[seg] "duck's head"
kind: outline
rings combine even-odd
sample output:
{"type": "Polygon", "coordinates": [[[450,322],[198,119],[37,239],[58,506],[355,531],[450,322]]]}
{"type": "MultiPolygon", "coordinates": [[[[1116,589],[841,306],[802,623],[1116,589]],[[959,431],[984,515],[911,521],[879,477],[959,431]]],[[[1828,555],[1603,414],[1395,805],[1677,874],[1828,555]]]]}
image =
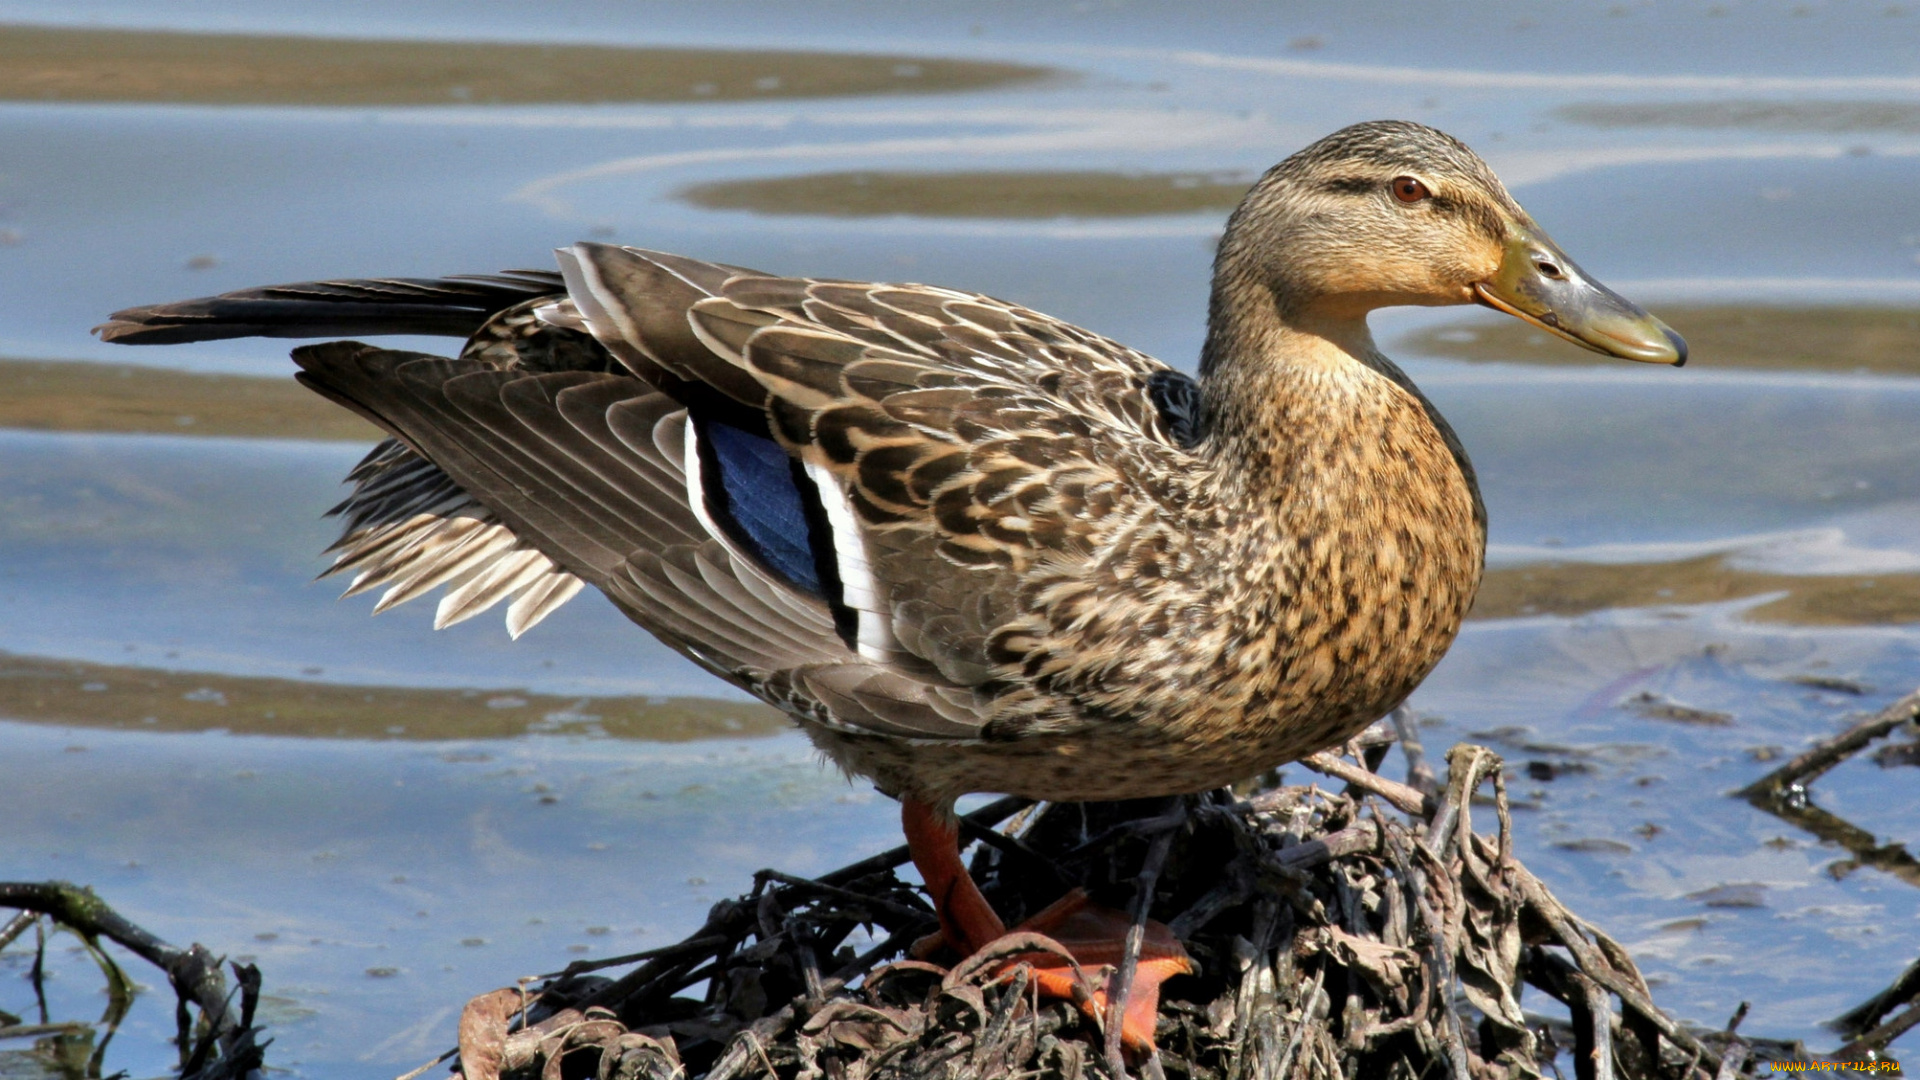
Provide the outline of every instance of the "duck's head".
{"type": "Polygon", "coordinates": [[[1377,121],[1353,125],[1316,142],[1267,171],[1235,212],[1220,249],[1220,278],[1271,291],[1285,319],[1322,324],[1363,320],[1367,311],[1386,306],[1478,303],[1503,311],[1593,351],[1631,360],[1679,365],[1687,358],[1685,342],[1660,320],[1586,275],[1515,202],[1486,163],[1459,141],[1435,129],[1405,121],[1377,121]]]}

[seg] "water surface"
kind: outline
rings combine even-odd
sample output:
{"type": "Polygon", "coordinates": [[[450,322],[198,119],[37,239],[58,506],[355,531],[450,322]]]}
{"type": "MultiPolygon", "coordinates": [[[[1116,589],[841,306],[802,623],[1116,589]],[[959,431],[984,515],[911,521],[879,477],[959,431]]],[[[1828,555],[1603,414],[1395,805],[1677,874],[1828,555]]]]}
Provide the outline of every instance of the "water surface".
{"type": "MultiPolygon", "coordinates": [[[[1475,458],[1492,521],[1489,583],[1457,647],[1415,698],[1432,750],[1472,737],[1512,762],[1519,852],[1568,904],[1630,944],[1666,1008],[1712,1026],[1751,1000],[1746,1030],[1835,1045],[1821,1023],[1880,988],[1920,951],[1920,891],[1913,881],[1727,796],[1781,759],[1920,683],[1920,226],[1910,195],[1920,101],[1920,9],[1899,5],[1475,6],[1092,3],[555,4],[258,2],[0,2],[0,254],[0,597],[0,864],[7,878],[83,880],[161,936],[255,959],[266,974],[275,1065],[315,1078],[396,1075],[450,1046],[459,1002],[522,975],[677,938],[761,866],[815,872],[895,841],[892,804],[819,762],[802,739],[585,595],[514,643],[493,614],[436,634],[422,603],[375,618],[319,574],[339,482],[373,434],[294,390],[278,342],[114,349],[85,334],[112,309],[272,282],[550,266],[550,248],[584,238],[627,242],[781,272],[938,283],[1017,299],[1191,368],[1203,334],[1209,262],[1231,199],[1274,160],[1344,123],[1392,115],[1436,124],[1471,143],[1580,265],[1686,332],[1697,359],[1682,371],[1613,363],[1479,312],[1383,312],[1375,332],[1446,412],[1475,458]]],[[[1912,769],[1860,760],[1819,781],[1813,799],[1884,845],[1920,835],[1912,769]]],[[[148,993],[105,1061],[138,1077],[165,1071],[171,1005],[148,993]]],[[[50,1004],[56,1017],[88,1019],[100,1006],[98,974],[57,940],[50,1004]]],[[[8,952],[0,1010],[35,1015],[18,952],[8,952]]]]}

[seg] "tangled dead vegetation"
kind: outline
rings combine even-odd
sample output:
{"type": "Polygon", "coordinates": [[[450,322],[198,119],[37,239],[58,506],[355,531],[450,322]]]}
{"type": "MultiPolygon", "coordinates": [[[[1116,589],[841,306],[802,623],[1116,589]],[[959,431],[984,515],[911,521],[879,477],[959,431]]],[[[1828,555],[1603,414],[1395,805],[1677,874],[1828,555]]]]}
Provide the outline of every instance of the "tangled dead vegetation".
{"type": "Polygon", "coordinates": [[[1111,1077],[1123,1074],[1223,1080],[1307,1077],[1540,1077],[1568,1055],[1578,1077],[1718,1079],[1750,1075],[1760,1062],[1805,1057],[1803,1048],[1688,1027],[1660,1012],[1625,948],[1565,908],[1513,855],[1501,761],[1491,750],[1463,744],[1448,754],[1447,787],[1397,783],[1371,771],[1394,731],[1380,724],[1349,747],[1350,760],[1322,754],[1306,763],[1347,783],[1340,793],[1309,786],[1136,803],[1029,807],[1007,799],[972,814],[966,829],[982,842],[972,868],[985,893],[1012,925],[1078,884],[1103,903],[1163,921],[1185,942],[1200,971],[1164,985],[1155,1059],[1128,1061],[1072,1003],[1040,999],[1013,955],[1059,948],[1031,933],[980,956],[905,958],[913,942],[937,928],[930,908],[893,870],[907,859],[903,848],[811,880],[764,870],[749,895],[715,905],[706,924],[684,942],[648,953],[593,962],[472,1000],[462,1018],[459,1068],[469,1080],[526,1077],[616,1080],[986,1077],[1111,1077]],[[1522,1006],[1526,986],[1562,1003],[1567,1019],[1549,1019],[1522,1006]],[[627,963],[639,965],[616,979],[599,973],[627,963]]]}
{"type": "MultiPolygon", "coordinates": [[[[1101,1026],[1068,1002],[1040,999],[1016,957],[1060,949],[1030,932],[966,960],[913,947],[938,925],[921,894],[894,874],[909,858],[901,847],[811,879],[762,870],[750,894],[715,905],[703,927],[677,945],[589,962],[472,999],[462,1015],[458,1047],[399,1080],[412,1080],[452,1057],[465,1080],[841,1080],[984,1077],[1059,1078],[1529,1078],[1570,1069],[1579,1080],[1725,1080],[1756,1075],[1768,1062],[1811,1060],[1802,1045],[1737,1035],[1745,1005],[1721,1031],[1679,1023],[1656,1008],[1632,959],[1618,943],[1565,908],[1514,856],[1501,759],[1486,748],[1461,744],[1448,753],[1446,786],[1437,786],[1405,713],[1370,728],[1344,749],[1302,762],[1345,788],[1268,786],[1178,800],[1036,806],[1006,798],[969,814],[962,831],[980,843],[972,873],[996,908],[1015,924],[1077,885],[1101,903],[1169,924],[1200,967],[1163,985],[1153,1059],[1126,1060],[1101,1026]],[[1410,765],[1404,785],[1374,771],[1395,740],[1410,765]]],[[[89,890],[62,882],[0,882],[0,906],[20,912],[0,926],[0,951],[33,933],[38,1025],[0,1011],[0,1038],[47,1043],[62,1076],[99,1078],[106,1047],[135,990],[102,944],[109,940],[165,971],[175,993],[181,1080],[259,1080],[267,1042],[254,1018],[262,981],[253,966],[223,964],[200,944],[180,950],[125,919],[89,890]],[[107,976],[108,1010],[98,1023],[51,1022],[41,984],[49,928],[74,933],[107,976]]],[[[1902,880],[1918,881],[1911,856],[1816,807],[1809,786],[1833,765],[1920,724],[1920,690],[1799,755],[1741,792],[1753,805],[1802,826],[1902,880]]],[[[1920,1021],[1920,962],[1832,1024],[1848,1039],[1828,1060],[1869,1061],[1920,1021]]],[[[1910,741],[1891,743],[1880,752],[1913,756],[1910,741]]]]}

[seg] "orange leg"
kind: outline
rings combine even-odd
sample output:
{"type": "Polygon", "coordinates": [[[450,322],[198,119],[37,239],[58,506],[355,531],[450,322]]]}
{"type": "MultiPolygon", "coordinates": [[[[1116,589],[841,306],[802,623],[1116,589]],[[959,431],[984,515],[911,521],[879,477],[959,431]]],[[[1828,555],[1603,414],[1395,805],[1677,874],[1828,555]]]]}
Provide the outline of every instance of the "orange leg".
{"type": "MultiPolygon", "coordinates": [[[[903,799],[903,825],[912,859],[925,881],[947,943],[964,955],[972,955],[1007,933],[1005,924],[989,905],[959,858],[959,831],[947,816],[928,804],[903,799]]],[[[1123,913],[1091,904],[1085,893],[1077,888],[1015,929],[1043,934],[1061,943],[1090,974],[1100,967],[1119,968],[1131,920],[1123,913]]],[[[1172,976],[1192,971],[1191,961],[1166,926],[1150,920],[1122,1020],[1122,1042],[1134,1051],[1152,1050],[1160,984],[1172,976]]],[[[1034,971],[1035,984],[1050,997],[1075,1000],[1076,977],[1072,967],[1036,958],[1025,960],[1034,971]]],[[[1109,987],[1100,985],[1082,1007],[1097,1020],[1105,1020],[1109,987]]]]}

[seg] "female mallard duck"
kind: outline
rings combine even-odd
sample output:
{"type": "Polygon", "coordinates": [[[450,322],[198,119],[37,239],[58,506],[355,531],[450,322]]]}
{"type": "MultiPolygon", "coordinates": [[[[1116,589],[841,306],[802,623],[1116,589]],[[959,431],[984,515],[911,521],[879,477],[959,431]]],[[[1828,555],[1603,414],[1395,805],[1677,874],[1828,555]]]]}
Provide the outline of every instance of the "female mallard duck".
{"type": "MultiPolygon", "coordinates": [[[[355,470],[334,570],[358,572],[351,591],[388,586],[381,609],[448,584],[436,624],[458,622],[505,600],[516,636],[589,583],[643,627],[700,665],[791,714],[828,756],[902,800],[909,843],[953,945],[976,950],[1005,931],[958,861],[952,808],[958,795],[991,790],[1050,800],[1104,800],[1211,790],[1340,742],[1408,697],[1453,641],[1482,575],[1486,517],[1465,451],[1437,410],[1371,340],[1366,314],[1389,305],[1488,304],[1603,354],[1678,365],[1686,347],[1663,323],[1586,277],[1535,225],[1478,157],[1452,137],[1414,123],[1374,121],[1337,131],[1267,171],[1232,215],[1218,252],[1199,380],[1080,328],[1001,300],[928,286],[786,278],[632,248],[583,243],[559,252],[560,273],[298,284],[119,312],[99,331],[109,342],[160,343],[243,336],[421,333],[469,335],[458,359],[338,342],[295,349],[301,382],[393,433],[355,470]]],[[[1131,995],[1125,1038],[1149,1045],[1158,983],[1187,961],[1160,927],[1131,995]]],[[[1112,914],[1069,904],[1037,921],[1090,963],[1113,957],[1112,914]]],[[[1066,994],[1066,970],[1042,978],[1066,994]]]]}

